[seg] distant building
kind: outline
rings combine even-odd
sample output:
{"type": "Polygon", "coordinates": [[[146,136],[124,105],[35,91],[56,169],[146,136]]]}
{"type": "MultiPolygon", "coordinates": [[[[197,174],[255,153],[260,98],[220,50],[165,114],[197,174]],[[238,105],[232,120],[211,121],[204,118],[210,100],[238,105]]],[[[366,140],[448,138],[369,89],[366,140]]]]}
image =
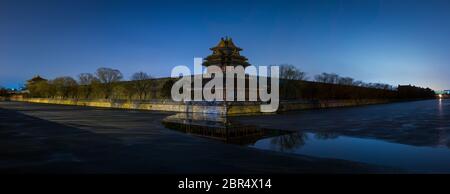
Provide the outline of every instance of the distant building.
{"type": "Polygon", "coordinates": [[[48,80],[41,77],[38,75],[29,80],[27,80],[27,84],[25,85],[31,85],[35,83],[43,81],[47,81],[48,80]]]}
{"type": "Polygon", "coordinates": [[[38,75],[32,78],[33,79],[27,80],[27,81],[24,88],[23,87],[20,93],[23,94],[29,94],[30,92],[30,88],[33,88],[29,86],[32,86],[37,83],[42,82],[47,82],[48,80],[41,77],[41,76],[38,75]]]}

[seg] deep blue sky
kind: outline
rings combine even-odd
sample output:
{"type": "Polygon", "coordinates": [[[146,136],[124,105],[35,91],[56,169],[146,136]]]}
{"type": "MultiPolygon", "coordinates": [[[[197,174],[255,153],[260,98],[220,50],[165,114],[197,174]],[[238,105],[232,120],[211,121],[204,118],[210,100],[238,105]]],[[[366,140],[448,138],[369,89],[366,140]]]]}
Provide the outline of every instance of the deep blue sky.
{"type": "Polygon", "coordinates": [[[74,76],[84,72],[94,72],[98,67],[105,66],[120,69],[127,79],[135,71],[145,71],[156,77],[169,76],[172,67],[176,65],[192,65],[194,57],[203,57],[210,54],[209,48],[215,45],[222,36],[231,36],[236,44],[245,49],[241,54],[249,58],[251,64],[264,65],[290,63],[307,72],[310,77],[322,72],[333,72],[368,82],[382,82],[392,84],[412,84],[439,89],[450,89],[450,1],[403,0],[387,1],[370,0],[314,1],[221,1],[217,0],[203,1],[155,1],[151,2],[137,1],[56,1],[34,0],[28,1],[16,0],[10,1],[0,0],[0,86],[15,87],[37,74],[50,78],[65,75],[74,76]]]}

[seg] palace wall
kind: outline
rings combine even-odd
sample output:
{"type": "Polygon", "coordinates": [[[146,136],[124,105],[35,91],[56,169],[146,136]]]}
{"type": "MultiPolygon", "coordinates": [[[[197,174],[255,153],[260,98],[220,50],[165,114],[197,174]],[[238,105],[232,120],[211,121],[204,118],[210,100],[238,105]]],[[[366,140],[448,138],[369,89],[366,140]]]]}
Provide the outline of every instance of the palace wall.
{"type": "MultiPolygon", "coordinates": [[[[151,102],[128,101],[122,100],[87,100],[65,99],[35,98],[11,98],[8,100],[15,101],[37,103],[52,104],[69,105],[95,107],[141,110],[163,111],[174,112],[190,112],[210,114],[229,115],[252,114],[260,114],[260,104],[257,102],[242,102],[230,103],[226,106],[222,104],[190,103],[175,102],[168,100],[155,101],[151,102]]],[[[345,107],[365,105],[387,103],[396,101],[398,100],[380,99],[360,99],[358,100],[310,100],[284,101],[280,102],[278,112],[312,109],[328,108],[345,107]]]]}

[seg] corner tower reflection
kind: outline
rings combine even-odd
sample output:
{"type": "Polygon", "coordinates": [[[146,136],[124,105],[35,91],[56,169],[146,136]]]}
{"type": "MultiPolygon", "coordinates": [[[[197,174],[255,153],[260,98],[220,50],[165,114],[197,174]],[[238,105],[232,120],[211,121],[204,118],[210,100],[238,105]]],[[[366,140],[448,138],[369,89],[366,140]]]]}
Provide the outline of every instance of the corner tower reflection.
{"type": "Polygon", "coordinates": [[[272,144],[276,144],[284,149],[289,149],[300,146],[304,144],[304,134],[300,132],[292,132],[280,130],[263,128],[251,125],[244,125],[225,117],[213,114],[183,113],[178,114],[166,117],[162,122],[165,127],[171,129],[196,136],[218,140],[226,143],[242,145],[248,145],[253,144],[259,140],[270,137],[275,137],[272,144]]]}

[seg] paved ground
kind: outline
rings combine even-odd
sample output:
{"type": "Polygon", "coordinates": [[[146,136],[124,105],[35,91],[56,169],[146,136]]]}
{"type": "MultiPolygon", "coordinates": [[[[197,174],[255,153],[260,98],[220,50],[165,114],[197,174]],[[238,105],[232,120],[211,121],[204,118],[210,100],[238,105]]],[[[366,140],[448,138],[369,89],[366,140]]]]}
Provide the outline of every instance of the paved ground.
{"type": "Polygon", "coordinates": [[[363,164],[340,160],[324,159],[265,151],[234,145],[225,144],[212,140],[195,137],[166,129],[161,125],[160,120],[171,114],[158,112],[121,110],[55,105],[35,104],[16,102],[0,102],[0,172],[5,173],[312,173],[319,173],[342,172],[350,173],[367,172],[386,172],[386,169],[363,164]]]}

